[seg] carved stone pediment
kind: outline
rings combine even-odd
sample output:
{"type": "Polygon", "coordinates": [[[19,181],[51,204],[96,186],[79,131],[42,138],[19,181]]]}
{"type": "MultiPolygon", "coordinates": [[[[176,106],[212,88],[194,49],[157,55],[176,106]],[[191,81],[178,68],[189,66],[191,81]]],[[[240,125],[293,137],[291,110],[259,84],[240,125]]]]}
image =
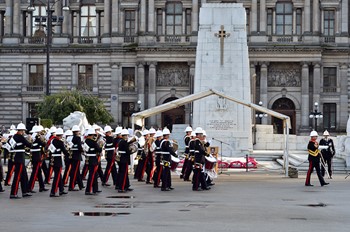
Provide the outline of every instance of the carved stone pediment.
{"type": "Polygon", "coordinates": [[[298,63],[271,63],[268,68],[268,86],[271,87],[300,87],[301,85],[301,73],[300,64],[298,63]]]}
{"type": "Polygon", "coordinates": [[[183,87],[189,86],[189,66],[185,63],[167,63],[163,62],[165,63],[158,63],[157,68],[157,86],[185,86],[183,87]]]}

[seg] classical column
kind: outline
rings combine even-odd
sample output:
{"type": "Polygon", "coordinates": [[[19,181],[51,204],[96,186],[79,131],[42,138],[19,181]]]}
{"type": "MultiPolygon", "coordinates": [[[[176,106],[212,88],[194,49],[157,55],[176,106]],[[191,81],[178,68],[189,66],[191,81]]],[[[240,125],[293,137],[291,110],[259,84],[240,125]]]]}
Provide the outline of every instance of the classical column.
{"type": "Polygon", "coordinates": [[[140,104],[141,110],[144,110],[145,108],[145,71],[144,64],[143,62],[139,62],[137,65],[137,79],[138,99],[139,100],[141,101],[141,106],[140,104]]]}
{"type": "Polygon", "coordinates": [[[275,34],[276,32],[276,9],[275,8],[271,9],[273,10],[272,14],[273,12],[272,18],[273,16],[273,20],[272,23],[273,21],[272,30],[272,34],[275,34]]]}
{"type": "MultiPolygon", "coordinates": [[[[155,62],[151,62],[149,65],[149,81],[148,86],[149,84],[148,97],[148,108],[150,108],[156,106],[156,64],[155,62]]],[[[151,116],[149,119],[149,126],[155,126],[156,124],[156,118],[155,116],[151,116]]]]}
{"type": "Polygon", "coordinates": [[[319,29],[320,25],[319,20],[320,15],[319,0],[313,0],[313,21],[312,19],[313,25],[313,33],[315,34],[319,34],[320,30],[319,29]]]}
{"type": "Polygon", "coordinates": [[[145,33],[146,29],[146,0],[141,0],[140,3],[141,1],[140,12],[140,32],[141,34],[145,33]]]}
{"type": "Polygon", "coordinates": [[[257,99],[256,98],[256,86],[257,80],[256,71],[256,67],[254,63],[251,63],[250,66],[250,71],[251,87],[251,102],[256,103],[257,99]]]}
{"type": "Polygon", "coordinates": [[[80,19],[80,11],[76,11],[75,14],[76,12],[76,29],[74,33],[76,34],[73,36],[80,37],[80,22],[81,24],[80,19]]]}
{"type": "Polygon", "coordinates": [[[260,0],[260,33],[265,34],[266,32],[266,24],[267,24],[266,20],[267,16],[266,5],[266,0],[260,0]]]}
{"type": "Polygon", "coordinates": [[[165,26],[166,20],[165,19],[166,15],[165,12],[165,8],[162,8],[162,34],[165,35],[166,35],[166,30],[165,26]]]}
{"type": "Polygon", "coordinates": [[[252,0],[251,13],[251,32],[257,32],[257,0],[252,0]]]}
{"type": "Polygon", "coordinates": [[[72,84],[71,82],[72,87],[71,88],[72,90],[76,90],[78,85],[78,64],[76,63],[72,63],[71,66],[71,75],[72,79],[71,77],[72,84]]]}
{"type": "Polygon", "coordinates": [[[321,67],[319,63],[315,63],[313,69],[313,103],[316,102],[320,103],[320,88],[321,76],[320,67],[321,67]]]}
{"type": "Polygon", "coordinates": [[[13,0],[6,0],[6,5],[5,18],[5,22],[4,35],[12,35],[13,31],[13,6],[13,0]]]}
{"type": "Polygon", "coordinates": [[[69,10],[64,10],[63,13],[64,19],[62,23],[62,34],[67,35],[69,35],[71,32],[70,26],[71,24],[71,11],[69,10]]]}
{"type": "Polygon", "coordinates": [[[23,69],[22,76],[22,92],[25,91],[27,91],[29,75],[29,67],[28,63],[23,63],[22,66],[22,71],[23,69]]]}
{"type": "MultiPolygon", "coordinates": [[[[111,20],[112,22],[112,34],[118,34],[119,30],[119,21],[120,23],[119,16],[119,0],[112,0],[112,17],[106,17],[106,15],[105,14],[105,19],[107,20],[111,20]]],[[[106,32],[106,29],[105,30],[106,32]]]]}
{"type": "Polygon", "coordinates": [[[304,9],[304,15],[303,19],[304,25],[304,32],[309,33],[310,31],[310,0],[305,0],[304,9]]]}
{"type": "MultiPolygon", "coordinates": [[[[195,69],[195,62],[188,62],[189,67],[190,65],[189,72],[189,78],[190,90],[189,94],[193,94],[194,92],[194,85],[195,69]]],[[[189,116],[189,118],[186,118],[187,121],[191,126],[193,122],[192,114],[193,110],[193,103],[191,103],[190,106],[190,111],[188,115],[186,115],[186,117],[189,116]]]]}
{"type": "Polygon", "coordinates": [[[154,0],[149,0],[148,5],[149,5],[148,8],[148,32],[153,33],[155,32],[155,5],[154,0]]]}
{"type": "MultiPolygon", "coordinates": [[[[62,7],[62,1],[58,1],[58,3],[57,1],[54,7],[54,11],[53,15],[58,16],[62,16],[63,11],[62,9],[63,5],[62,7]]],[[[55,31],[54,35],[61,35],[62,31],[62,23],[57,24],[59,25],[53,26],[54,31],[55,31]]]]}
{"type": "MultiPolygon", "coordinates": [[[[113,23],[114,18],[111,18],[111,0],[104,0],[104,20],[103,25],[104,23],[104,29],[103,34],[108,36],[109,34],[110,36],[111,20],[113,23]]],[[[113,6],[114,8],[114,5],[113,6]]]]}
{"type": "Polygon", "coordinates": [[[192,9],[191,20],[192,26],[191,24],[192,28],[192,33],[197,33],[198,31],[198,27],[199,21],[198,23],[199,15],[198,17],[199,13],[198,0],[192,0],[192,9]]]}
{"type": "Polygon", "coordinates": [[[342,4],[341,9],[341,34],[346,35],[348,35],[348,6],[349,8],[348,3],[349,5],[348,0],[342,0],[341,3],[342,4]]]}
{"type": "Polygon", "coordinates": [[[296,35],[297,32],[296,27],[297,29],[296,24],[296,10],[298,9],[293,7],[293,18],[292,31],[293,33],[291,34],[296,35]]]}
{"type": "Polygon", "coordinates": [[[309,129],[309,67],[307,63],[303,63],[302,66],[301,78],[302,80],[301,85],[302,83],[301,92],[302,97],[301,102],[301,125],[302,129],[310,130],[309,129]]]}
{"type": "Polygon", "coordinates": [[[119,93],[119,89],[121,85],[121,78],[122,78],[120,74],[120,63],[111,63],[111,114],[113,115],[115,123],[116,122],[117,123],[121,122],[122,117],[122,113],[119,110],[119,99],[118,95],[119,93]]]}
{"type": "Polygon", "coordinates": [[[118,29],[119,34],[123,34],[124,33],[124,29],[125,15],[125,9],[121,9],[119,13],[119,31],[118,29]]]}
{"type": "Polygon", "coordinates": [[[13,34],[16,35],[20,36],[20,20],[22,19],[21,15],[20,4],[20,0],[13,0],[13,34]]]}
{"type": "Polygon", "coordinates": [[[98,94],[98,66],[99,68],[98,63],[94,63],[96,64],[93,64],[93,92],[94,94],[98,94]]]}
{"type": "Polygon", "coordinates": [[[186,8],[183,8],[182,15],[182,34],[185,35],[186,33],[186,8]]]}
{"type": "MultiPolygon", "coordinates": [[[[261,64],[260,77],[260,101],[262,101],[264,106],[266,106],[268,102],[267,94],[267,89],[268,87],[267,82],[268,68],[268,63],[265,62],[261,64]]],[[[267,122],[267,118],[262,118],[262,124],[266,124],[267,122]]]]}
{"type": "Polygon", "coordinates": [[[348,70],[348,65],[345,63],[341,64],[340,65],[340,74],[339,72],[340,79],[338,83],[339,83],[340,87],[340,110],[339,125],[336,126],[339,128],[346,128],[348,117],[348,89],[347,91],[348,85],[348,80],[347,76],[348,70]]]}

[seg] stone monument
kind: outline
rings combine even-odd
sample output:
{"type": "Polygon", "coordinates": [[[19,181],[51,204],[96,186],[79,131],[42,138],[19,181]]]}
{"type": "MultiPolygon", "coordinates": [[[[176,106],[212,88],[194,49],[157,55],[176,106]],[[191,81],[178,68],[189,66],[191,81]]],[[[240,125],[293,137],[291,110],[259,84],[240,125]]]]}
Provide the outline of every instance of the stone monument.
{"type": "MultiPolygon", "coordinates": [[[[250,102],[250,76],[246,28],[246,13],[242,4],[228,3],[208,3],[201,6],[199,20],[200,22],[196,58],[196,65],[194,83],[194,93],[196,93],[210,89],[214,89],[234,98],[248,102],[250,102]]],[[[232,156],[245,154],[252,149],[252,134],[251,109],[215,95],[193,102],[193,128],[200,126],[207,131],[208,140],[212,140],[212,146],[222,146],[224,156],[232,156]]]]}

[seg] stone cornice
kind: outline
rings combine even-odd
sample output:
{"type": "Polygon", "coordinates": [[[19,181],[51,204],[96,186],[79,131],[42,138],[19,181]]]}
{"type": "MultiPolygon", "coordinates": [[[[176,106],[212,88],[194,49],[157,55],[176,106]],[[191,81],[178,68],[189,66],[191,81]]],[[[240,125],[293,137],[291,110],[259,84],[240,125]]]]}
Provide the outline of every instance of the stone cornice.
{"type": "Polygon", "coordinates": [[[269,53],[276,54],[274,53],[283,54],[293,54],[322,53],[328,52],[333,53],[349,53],[350,49],[349,48],[341,47],[337,48],[331,47],[295,47],[291,46],[289,47],[249,47],[249,53],[254,54],[265,53],[265,54],[269,53]]]}

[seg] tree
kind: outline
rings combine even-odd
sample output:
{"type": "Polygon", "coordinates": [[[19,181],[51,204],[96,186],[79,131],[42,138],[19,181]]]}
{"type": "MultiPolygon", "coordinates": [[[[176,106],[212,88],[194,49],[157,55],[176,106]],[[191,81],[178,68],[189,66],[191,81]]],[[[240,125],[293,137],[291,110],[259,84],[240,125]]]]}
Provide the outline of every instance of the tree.
{"type": "Polygon", "coordinates": [[[51,119],[54,124],[62,124],[62,120],[66,117],[72,112],[76,111],[80,111],[85,113],[90,124],[100,122],[104,124],[107,123],[113,122],[113,118],[111,114],[107,111],[104,105],[102,100],[90,94],[86,94],[76,90],[77,91],[64,91],[53,95],[45,96],[43,102],[37,104],[38,110],[38,114],[40,118],[51,119]]]}

